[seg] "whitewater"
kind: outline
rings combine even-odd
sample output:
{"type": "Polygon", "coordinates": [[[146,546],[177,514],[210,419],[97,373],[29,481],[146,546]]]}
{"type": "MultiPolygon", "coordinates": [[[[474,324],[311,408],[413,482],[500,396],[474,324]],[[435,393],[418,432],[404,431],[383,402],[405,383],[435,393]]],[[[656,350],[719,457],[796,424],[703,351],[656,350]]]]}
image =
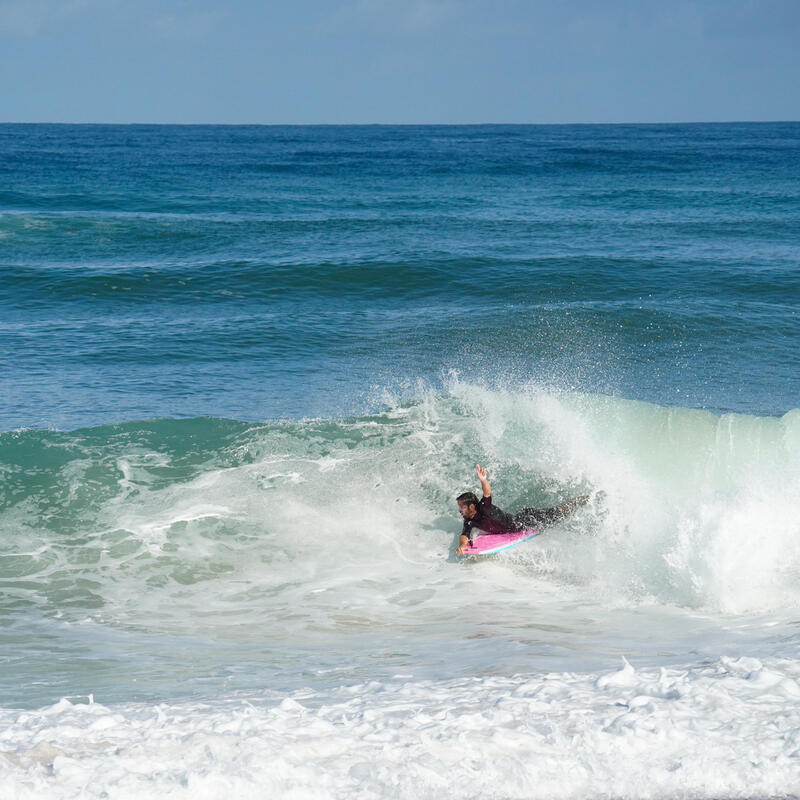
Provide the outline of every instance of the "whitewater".
{"type": "Polygon", "coordinates": [[[28,436],[59,455],[1,521],[16,547],[2,556],[11,603],[3,639],[17,642],[17,674],[3,685],[3,796],[266,796],[472,796],[525,797],[631,796],[785,796],[798,791],[800,668],[796,611],[800,597],[800,547],[796,524],[800,412],[778,419],[723,415],[536,388],[493,390],[452,379],[449,385],[374,415],[347,420],[251,424],[209,420],[161,421],[67,434],[21,432],[1,437],[6,461],[28,436]],[[455,491],[475,482],[467,466],[476,452],[490,465],[497,503],[539,505],[588,490],[591,506],[524,547],[479,562],[456,561],[455,491]],[[46,518],[50,486],[61,484],[63,513],[36,528],[31,521],[46,518]]]}
{"type": "Polygon", "coordinates": [[[0,125],[0,800],[104,798],[402,798],[783,800],[800,797],[800,248],[800,124],[769,125],[273,127],[0,125]],[[486,559],[458,559],[458,493],[478,490],[475,463],[487,467],[496,505],[511,512],[589,494],[589,504],[529,542],[486,559]]]}

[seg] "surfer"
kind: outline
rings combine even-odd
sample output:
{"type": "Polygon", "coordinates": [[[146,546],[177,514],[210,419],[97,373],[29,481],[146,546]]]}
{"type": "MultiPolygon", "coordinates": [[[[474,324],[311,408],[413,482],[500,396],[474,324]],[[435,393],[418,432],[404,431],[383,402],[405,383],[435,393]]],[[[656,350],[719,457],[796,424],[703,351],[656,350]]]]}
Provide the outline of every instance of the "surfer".
{"type": "Polygon", "coordinates": [[[477,464],[477,475],[480,482],[483,496],[480,501],[473,492],[465,492],[457,497],[458,509],[464,521],[459,546],[455,552],[459,555],[465,554],[473,538],[474,528],[489,534],[500,534],[540,528],[557,522],[570,514],[576,509],[589,501],[589,495],[579,496],[554,507],[545,509],[525,508],[513,515],[503,511],[492,504],[492,490],[487,478],[486,469],[477,464]]]}

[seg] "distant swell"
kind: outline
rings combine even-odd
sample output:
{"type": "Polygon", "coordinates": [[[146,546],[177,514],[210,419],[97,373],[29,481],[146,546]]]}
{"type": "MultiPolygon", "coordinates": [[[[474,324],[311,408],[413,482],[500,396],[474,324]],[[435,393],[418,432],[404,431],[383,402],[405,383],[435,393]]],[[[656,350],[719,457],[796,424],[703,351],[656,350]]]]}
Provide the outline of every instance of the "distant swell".
{"type": "MultiPolygon", "coordinates": [[[[45,267],[15,266],[0,262],[0,301],[8,308],[40,308],[55,311],[64,302],[83,308],[88,301],[114,302],[122,311],[130,306],[164,302],[209,306],[225,303],[292,302],[321,299],[358,305],[376,300],[394,301],[400,293],[409,305],[422,298],[440,298],[448,306],[459,291],[468,297],[475,293],[475,275],[483,275],[480,296],[492,302],[562,303],[579,302],[589,292],[592,297],[591,305],[606,302],[616,305],[634,302],[619,286],[620,274],[642,272],[639,294],[668,282],[686,266],[620,257],[604,258],[587,256],[506,258],[481,256],[378,258],[339,260],[313,259],[301,252],[282,261],[268,263],[259,258],[232,260],[205,252],[200,240],[196,254],[168,264],[144,257],[92,264],[56,263],[45,267]],[[453,294],[441,298],[445,285],[453,294]]],[[[793,292],[800,293],[800,275],[781,270],[779,285],[769,270],[737,275],[700,269],[694,281],[711,295],[723,289],[728,298],[740,297],[751,302],[783,302],[793,292]]],[[[160,251],[172,247],[180,232],[170,231],[154,237],[153,246],[160,251]]]]}

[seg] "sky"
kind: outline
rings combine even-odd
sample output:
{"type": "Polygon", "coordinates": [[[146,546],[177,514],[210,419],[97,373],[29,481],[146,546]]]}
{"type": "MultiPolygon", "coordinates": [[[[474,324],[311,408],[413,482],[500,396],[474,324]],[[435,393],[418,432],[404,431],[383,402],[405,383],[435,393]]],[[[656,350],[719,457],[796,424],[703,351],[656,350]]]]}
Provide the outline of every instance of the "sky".
{"type": "Polygon", "coordinates": [[[368,0],[0,0],[0,122],[197,123],[273,124],[428,123],[582,123],[800,120],[800,0],[368,0]]]}

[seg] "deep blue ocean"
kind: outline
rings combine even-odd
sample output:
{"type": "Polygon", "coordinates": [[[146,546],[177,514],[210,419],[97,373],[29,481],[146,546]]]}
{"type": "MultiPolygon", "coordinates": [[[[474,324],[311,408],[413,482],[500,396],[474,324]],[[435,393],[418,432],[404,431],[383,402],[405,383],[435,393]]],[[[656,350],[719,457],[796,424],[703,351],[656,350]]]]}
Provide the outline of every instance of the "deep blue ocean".
{"type": "Polygon", "coordinates": [[[252,420],[349,415],[375,407],[384,388],[402,393],[419,378],[436,384],[450,371],[481,382],[510,384],[528,380],[679,406],[779,415],[800,404],[799,344],[800,124],[391,127],[226,127],[1,125],[0,129],[0,291],[3,385],[2,428],[69,428],[142,418],[211,416],[252,420]]]}
{"type": "Polygon", "coordinates": [[[198,126],[0,125],[0,793],[4,797],[503,797],[639,797],[645,784],[653,797],[800,797],[800,123],[745,124],[506,126],[198,126]],[[475,462],[486,465],[499,506],[548,505],[585,492],[592,502],[567,522],[497,558],[460,562],[453,554],[460,528],[454,497],[476,485],[475,462]]]}

